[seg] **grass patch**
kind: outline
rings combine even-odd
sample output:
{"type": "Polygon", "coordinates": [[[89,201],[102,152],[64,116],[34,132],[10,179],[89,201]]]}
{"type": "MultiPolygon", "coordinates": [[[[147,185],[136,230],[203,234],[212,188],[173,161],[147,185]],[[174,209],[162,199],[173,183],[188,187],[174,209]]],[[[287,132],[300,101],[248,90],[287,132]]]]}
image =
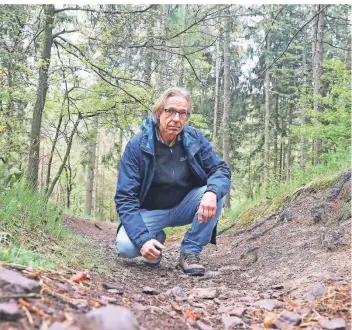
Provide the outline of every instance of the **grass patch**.
{"type": "Polygon", "coordinates": [[[100,250],[95,243],[88,239],[69,231],[65,226],[63,222],[63,211],[58,207],[46,202],[42,195],[31,191],[22,184],[18,183],[9,189],[5,190],[0,190],[0,261],[22,264],[30,266],[57,269],[61,266],[74,267],[87,269],[91,269],[95,268],[104,271],[107,267],[100,250]]]}

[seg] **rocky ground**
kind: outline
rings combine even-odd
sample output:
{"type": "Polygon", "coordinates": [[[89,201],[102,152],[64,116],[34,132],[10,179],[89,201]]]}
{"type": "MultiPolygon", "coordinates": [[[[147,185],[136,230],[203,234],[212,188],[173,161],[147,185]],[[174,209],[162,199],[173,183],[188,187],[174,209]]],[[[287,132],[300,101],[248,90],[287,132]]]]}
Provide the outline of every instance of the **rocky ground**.
{"type": "Polygon", "coordinates": [[[219,237],[217,247],[208,245],[202,255],[207,271],[204,277],[192,277],[185,275],[177,268],[179,241],[168,241],[161,266],[157,268],[146,267],[141,259],[124,260],[117,257],[113,245],[116,232],[116,225],[69,217],[65,221],[72,230],[95,241],[97,249],[101,249],[110,265],[105,276],[94,270],[88,273],[81,270],[63,268],[58,271],[47,271],[11,264],[2,264],[0,270],[0,329],[69,329],[73,330],[108,329],[262,329],[351,329],[351,287],[350,283],[351,237],[351,172],[347,172],[334,186],[323,191],[308,189],[299,192],[296,199],[288,204],[279,212],[258,220],[254,225],[244,230],[229,234],[225,233],[219,237]]]}

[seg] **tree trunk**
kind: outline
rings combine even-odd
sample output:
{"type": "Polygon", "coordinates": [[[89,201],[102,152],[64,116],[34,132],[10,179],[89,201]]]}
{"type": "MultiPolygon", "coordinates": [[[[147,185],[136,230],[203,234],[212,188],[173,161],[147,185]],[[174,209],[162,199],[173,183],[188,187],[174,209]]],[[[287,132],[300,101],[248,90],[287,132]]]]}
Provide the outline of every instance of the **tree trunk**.
{"type": "Polygon", "coordinates": [[[38,182],[39,157],[41,125],[44,106],[45,106],[46,97],[48,86],[48,72],[50,64],[52,40],[52,35],[54,19],[54,5],[44,5],[45,18],[44,29],[44,41],[41,58],[42,62],[39,69],[39,79],[37,89],[35,106],[34,106],[32,123],[31,128],[30,143],[28,167],[27,178],[28,183],[32,189],[37,190],[38,182]]]}
{"type": "MultiPolygon", "coordinates": [[[[148,47],[146,51],[145,65],[144,74],[144,79],[150,86],[151,84],[152,71],[153,55],[153,51],[152,47],[148,47]]],[[[154,17],[151,16],[151,18],[148,22],[147,25],[148,23],[147,31],[148,45],[153,45],[154,43],[154,30],[153,32],[154,26],[154,17]]]]}
{"type": "Polygon", "coordinates": [[[279,124],[279,96],[277,93],[275,97],[274,117],[275,128],[273,142],[274,151],[273,158],[273,176],[276,181],[278,178],[278,156],[279,158],[278,151],[278,137],[280,129],[279,124]]]}
{"type": "MultiPolygon", "coordinates": [[[[307,157],[306,153],[307,147],[307,143],[306,138],[302,136],[300,139],[300,167],[304,172],[306,165],[306,161],[307,157]]],[[[306,45],[303,45],[303,56],[302,60],[303,74],[303,89],[302,91],[305,95],[307,92],[307,52],[306,45]]],[[[305,123],[306,114],[305,113],[306,111],[304,106],[301,106],[299,120],[301,125],[304,125],[305,123]]],[[[307,39],[307,34],[305,29],[304,36],[305,34],[305,39],[307,39]]]]}
{"type": "Polygon", "coordinates": [[[59,136],[61,128],[62,121],[64,116],[63,115],[63,106],[60,113],[58,125],[57,124],[55,135],[52,144],[51,150],[49,156],[47,171],[45,189],[45,193],[47,193],[49,188],[50,182],[51,170],[52,162],[56,146],[59,136]]]}
{"type": "MultiPolygon", "coordinates": [[[[313,55],[313,92],[314,99],[313,110],[315,112],[320,111],[319,106],[319,101],[315,98],[322,95],[322,78],[323,70],[322,72],[323,50],[324,24],[324,11],[322,11],[317,17],[315,21],[316,28],[312,30],[316,31],[312,41],[316,44],[313,47],[314,52],[313,55]]],[[[322,144],[321,139],[316,139],[314,142],[314,150],[313,165],[319,164],[322,151],[322,144]]],[[[317,5],[317,11],[321,10],[322,5],[317,5]]]]}
{"type": "Polygon", "coordinates": [[[266,198],[268,193],[269,177],[269,152],[270,144],[269,146],[270,138],[270,129],[269,125],[270,113],[270,76],[268,68],[269,64],[269,59],[270,43],[269,34],[267,34],[266,41],[266,67],[267,69],[265,75],[265,115],[264,138],[264,191],[264,195],[266,198]]]}
{"type": "Polygon", "coordinates": [[[97,114],[94,119],[94,130],[93,134],[92,139],[89,144],[89,156],[87,181],[86,194],[85,205],[85,209],[84,213],[89,216],[91,216],[92,210],[93,193],[94,183],[95,165],[96,157],[97,135],[98,125],[99,119],[97,114]]]}
{"type": "Polygon", "coordinates": [[[48,190],[47,197],[48,198],[49,198],[56,184],[60,177],[63,170],[66,165],[66,163],[70,153],[73,141],[73,138],[77,130],[78,125],[81,119],[80,114],[78,114],[78,118],[76,122],[75,123],[70,136],[67,143],[67,146],[64,158],[63,159],[62,163],[57,173],[50,186],[48,190]]]}
{"type": "Polygon", "coordinates": [[[220,79],[219,81],[220,63],[221,59],[220,48],[220,39],[221,31],[219,28],[219,37],[216,44],[216,72],[215,93],[214,107],[213,124],[213,131],[212,144],[215,149],[216,149],[217,145],[217,136],[218,132],[217,128],[218,124],[218,118],[219,98],[219,85],[220,79]]]}
{"type": "MultiPolygon", "coordinates": [[[[230,114],[230,103],[231,99],[230,90],[230,54],[229,50],[230,38],[229,33],[230,35],[230,23],[229,18],[227,21],[225,34],[224,35],[224,96],[223,119],[222,121],[223,131],[222,130],[223,153],[223,157],[228,166],[231,167],[230,150],[230,138],[229,140],[230,132],[229,126],[230,114]]],[[[225,206],[229,208],[230,206],[230,190],[225,200],[225,206]]]]}
{"type": "MultiPolygon", "coordinates": [[[[286,162],[286,182],[288,182],[290,181],[291,171],[291,140],[290,133],[288,130],[287,135],[287,143],[286,162]]],[[[292,108],[291,110],[292,105],[290,103],[288,106],[288,116],[287,114],[288,121],[288,125],[291,125],[292,123],[292,108]]]]}

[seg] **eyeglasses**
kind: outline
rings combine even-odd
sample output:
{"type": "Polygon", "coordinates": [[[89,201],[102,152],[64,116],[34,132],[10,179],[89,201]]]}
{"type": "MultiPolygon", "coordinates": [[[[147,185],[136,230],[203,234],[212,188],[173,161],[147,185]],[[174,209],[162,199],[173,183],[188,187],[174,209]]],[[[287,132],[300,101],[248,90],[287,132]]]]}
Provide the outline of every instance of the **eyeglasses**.
{"type": "Polygon", "coordinates": [[[177,114],[179,114],[179,117],[182,119],[188,119],[190,117],[190,113],[186,111],[180,111],[180,112],[175,110],[175,109],[170,108],[168,109],[164,109],[168,117],[173,117],[177,114]]]}

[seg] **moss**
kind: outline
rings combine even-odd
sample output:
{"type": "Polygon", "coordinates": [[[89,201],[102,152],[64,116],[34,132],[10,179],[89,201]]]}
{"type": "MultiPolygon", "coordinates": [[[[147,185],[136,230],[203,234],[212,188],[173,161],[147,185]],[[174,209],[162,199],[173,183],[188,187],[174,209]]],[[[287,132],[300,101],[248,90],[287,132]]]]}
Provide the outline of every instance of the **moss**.
{"type": "Polygon", "coordinates": [[[281,210],[288,204],[298,199],[304,194],[308,194],[315,191],[320,190],[324,190],[331,187],[341,176],[345,171],[342,171],[326,176],[320,178],[312,181],[305,185],[294,190],[289,191],[284,195],[274,198],[265,202],[262,202],[254,206],[247,209],[238,215],[232,222],[236,222],[235,226],[227,231],[228,234],[242,228],[248,227],[256,222],[256,220],[264,217],[268,215],[273,212],[276,212],[281,210]]]}

